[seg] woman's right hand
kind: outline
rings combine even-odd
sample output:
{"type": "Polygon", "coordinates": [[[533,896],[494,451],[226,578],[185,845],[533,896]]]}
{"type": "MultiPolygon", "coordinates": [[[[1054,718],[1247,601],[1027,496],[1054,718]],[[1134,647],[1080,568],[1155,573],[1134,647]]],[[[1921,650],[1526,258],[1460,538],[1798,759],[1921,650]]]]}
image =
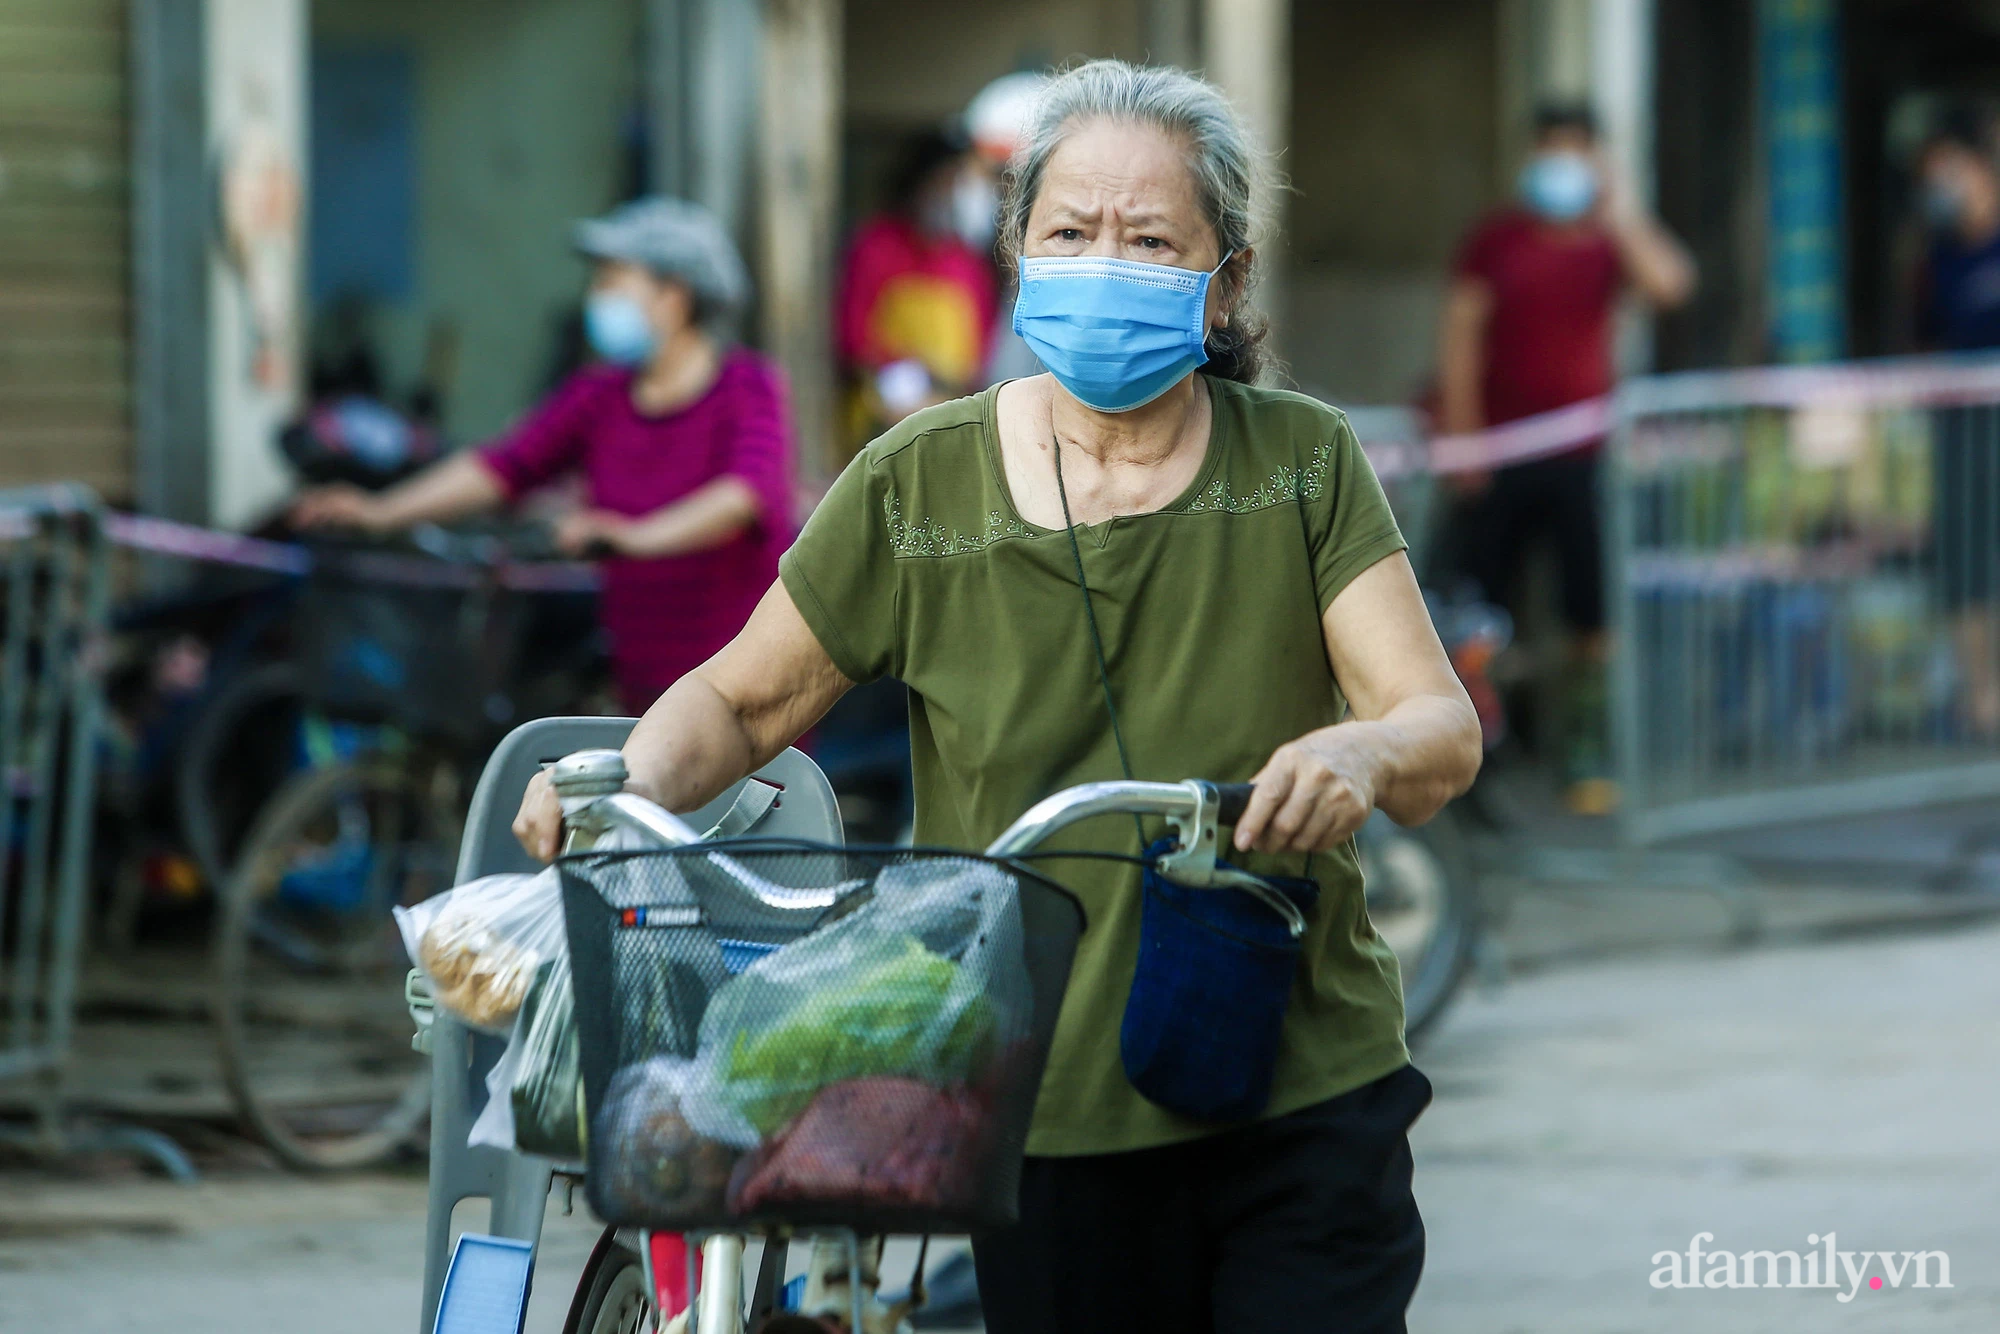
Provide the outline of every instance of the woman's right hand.
{"type": "Polygon", "coordinates": [[[292,524],[301,529],[328,528],[349,528],[375,532],[387,526],[378,497],[358,487],[346,484],[334,484],[308,489],[294,501],[289,513],[292,524]]]}
{"type": "Polygon", "coordinates": [[[545,863],[552,861],[560,849],[563,820],[560,804],[547,771],[540,771],[531,778],[524,793],[521,806],[510,828],[523,848],[538,861],[545,863]]]}

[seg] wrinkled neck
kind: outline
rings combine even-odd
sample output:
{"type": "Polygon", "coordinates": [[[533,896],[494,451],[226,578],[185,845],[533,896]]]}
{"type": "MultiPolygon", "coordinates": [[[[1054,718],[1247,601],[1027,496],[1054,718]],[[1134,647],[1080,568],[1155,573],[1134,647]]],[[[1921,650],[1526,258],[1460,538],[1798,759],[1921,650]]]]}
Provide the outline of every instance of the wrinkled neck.
{"type": "Polygon", "coordinates": [[[1106,413],[1085,406],[1051,380],[1050,421],[1056,437],[1106,468],[1126,466],[1157,466],[1186,446],[1198,403],[1199,385],[1193,372],[1151,402],[1128,412],[1106,413]]]}

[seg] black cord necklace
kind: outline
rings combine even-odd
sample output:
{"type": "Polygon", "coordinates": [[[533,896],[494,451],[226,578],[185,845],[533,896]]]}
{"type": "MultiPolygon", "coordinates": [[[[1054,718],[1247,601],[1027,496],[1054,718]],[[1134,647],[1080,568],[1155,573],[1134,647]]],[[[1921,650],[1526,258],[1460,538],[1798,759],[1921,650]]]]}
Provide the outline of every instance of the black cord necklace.
{"type": "MultiPolygon", "coordinates": [[[[1059,496],[1065,527],[1075,565],[1078,586],[1082,593],[1100,683],[1123,776],[1128,781],[1134,777],[1108,673],[1108,664],[1097,620],[1072,516],[1068,505],[1061,456],[1061,441],[1051,426],[1051,434],[1059,496]]],[[[1136,812],[1133,817],[1140,848],[1146,848],[1144,824],[1136,812]]]]}

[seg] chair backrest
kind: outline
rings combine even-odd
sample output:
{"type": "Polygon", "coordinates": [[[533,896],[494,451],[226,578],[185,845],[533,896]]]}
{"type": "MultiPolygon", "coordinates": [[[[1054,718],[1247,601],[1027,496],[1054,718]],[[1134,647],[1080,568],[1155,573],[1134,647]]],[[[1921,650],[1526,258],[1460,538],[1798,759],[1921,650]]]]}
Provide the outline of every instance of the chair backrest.
{"type": "MultiPolygon", "coordinates": [[[[468,812],[454,883],[505,872],[530,872],[540,869],[512,836],[511,825],[527,783],[543,765],[579,749],[621,748],[637,720],[611,717],[557,717],[534,720],[515,728],[498,744],[481,773],[468,812]]],[[[714,826],[735,803],[745,783],[760,781],[782,789],[775,803],[754,828],[754,834],[838,844],[844,840],[838,809],[830,784],[814,762],[797,749],[788,749],[752,776],[732,786],[706,806],[684,818],[701,831],[714,826]]]]}

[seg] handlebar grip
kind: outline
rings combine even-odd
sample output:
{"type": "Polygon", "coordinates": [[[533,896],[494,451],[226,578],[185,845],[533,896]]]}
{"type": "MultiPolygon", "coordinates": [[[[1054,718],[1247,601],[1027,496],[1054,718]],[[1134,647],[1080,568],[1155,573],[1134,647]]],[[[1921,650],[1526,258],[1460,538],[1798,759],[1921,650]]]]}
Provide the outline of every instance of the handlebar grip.
{"type": "Polygon", "coordinates": [[[1253,784],[1248,783],[1216,784],[1218,799],[1218,823],[1222,825],[1234,825],[1242,818],[1254,790],[1253,784]]]}

